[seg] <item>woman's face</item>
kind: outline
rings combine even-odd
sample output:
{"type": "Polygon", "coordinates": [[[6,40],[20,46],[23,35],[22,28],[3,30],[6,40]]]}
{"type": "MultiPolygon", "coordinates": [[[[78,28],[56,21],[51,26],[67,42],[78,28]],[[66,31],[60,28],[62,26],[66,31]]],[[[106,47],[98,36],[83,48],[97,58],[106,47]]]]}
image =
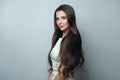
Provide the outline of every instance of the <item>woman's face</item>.
{"type": "Polygon", "coordinates": [[[64,11],[60,10],[61,11],[57,11],[56,14],[56,23],[59,29],[64,32],[68,31],[69,27],[69,25],[66,13],[64,11]]]}

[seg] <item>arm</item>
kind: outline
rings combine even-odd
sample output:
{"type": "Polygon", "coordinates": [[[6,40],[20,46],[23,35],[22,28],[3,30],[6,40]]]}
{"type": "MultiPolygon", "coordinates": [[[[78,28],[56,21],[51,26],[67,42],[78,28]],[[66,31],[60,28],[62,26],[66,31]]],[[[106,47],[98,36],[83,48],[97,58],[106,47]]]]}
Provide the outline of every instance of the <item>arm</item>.
{"type": "Polygon", "coordinates": [[[64,80],[63,70],[64,68],[63,64],[60,68],[60,70],[58,74],[55,79],[56,80],[64,80]]]}
{"type": "Polygon", "coordinates": [[[49,73],[48,80],[52,80],[52,70],[50,70],[49,73]]]}

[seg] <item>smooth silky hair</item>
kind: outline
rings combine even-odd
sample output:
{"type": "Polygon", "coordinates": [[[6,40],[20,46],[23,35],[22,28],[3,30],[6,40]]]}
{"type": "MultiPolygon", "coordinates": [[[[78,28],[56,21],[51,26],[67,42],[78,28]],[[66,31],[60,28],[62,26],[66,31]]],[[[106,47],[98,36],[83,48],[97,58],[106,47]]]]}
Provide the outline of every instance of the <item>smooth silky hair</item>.
{"type": "Polygon", "coordinates": [[[84,63],[84,59],[82,47],[82,41],[81,36],[77,28],[75,15],[74,8],[73,10],[72,6],[65,4],[63,4],[61,5],[55,10],[54,15],[54,32],[52,40],[52,44],[48,57],[48,61],[50,65],[50,69],[48,70],[52,70],[52,62],[50,58],[50,54],[52,49],[55,45],[57,41],[61,36],[62,38],[62,34],[63,34],[61,30],[58,27],[56,21],[56,13],[57,11],[61,11],[61,10],[65,12],[67,16],[67,18],[69,25],[69,31],[68,33],[62,40],[60,48],[59,56],[61,64],[59,67],[59,70],[61,66],[64,66],[63,73],[64,77],[66,78],[70,76],[71,74],[73,77],[74,70],[77,68],[81,68],[81,70],[84,63]]]}

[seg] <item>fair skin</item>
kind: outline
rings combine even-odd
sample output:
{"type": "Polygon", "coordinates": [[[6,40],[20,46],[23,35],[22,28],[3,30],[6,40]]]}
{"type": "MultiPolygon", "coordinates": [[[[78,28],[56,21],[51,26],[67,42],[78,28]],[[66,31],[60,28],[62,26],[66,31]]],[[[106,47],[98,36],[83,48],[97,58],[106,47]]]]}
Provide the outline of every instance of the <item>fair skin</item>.
{"type": "Polygon", "coordinates": [[[56,23],[58,27],[63,33],[63,34],[62,38],[66,36],[69,30],[69,25],[66,13],[64,11],[60,10],[61,11],[57,11],[56,14],[56,23]]]}
{"type": "Polygon", "coordinates": [[[61,65],[60,70],[58,74],[55,79],[56,80],[64,80],[63,72],[64,66],[62,66],[61,65]]]}
{"type": "MultiPolygon", "coordinates": [[[[62,38],[64,38],[67,34],[69,31],[69,25],[66,13],[64,11],[60,10],[61,11],[57,11],[56,14],[56,23],[58,27],[63,33],[62,38]]],[[[63,72],[64,66],[62,65],[60,69],[60,71],[56,77],[55,80],[64,80],[63,72]]]]}
{"type": "MultiPolygon", "coordinates": [[[[63,33],[62,38],[64,38],[67,34],[69,31],[69,25],[66,13],[64,11],[60,10],[61,11],[57,11],[56,14],[56,23],[58,27],[63,33]]],[[[60,71],[56,77],[55,80],[64,80],[63,72],[64,66],[62,65],[60,69],[60,71]]],[[[48,80],[51,80],[52,71],[50,71],[49,75],[48,80]]]]}
{"type": "MultiPolygon", "coordinates": [[[[64,67],[63,64],[60,68],[60,70],[58,74],[55,79],[56,80],[64,80],[63,71],[64,67]]],[[[48,80],[52,80],[52,71],[49,72],[48,80]]]]}
{"type": "Polygon", "coordinates": [[[52,71],[49,72],[48,80],[52,80],[52,71]]]}
{"type": "MultiPolygon", "coordinates": [[[[63,72],[64,66],[61,66],[60,70],[58,74],[55,79],[56,80],[64,80],[63,72]]],[[[49,72],[48,80],[52,80],[52,71],[49,72]]]]}

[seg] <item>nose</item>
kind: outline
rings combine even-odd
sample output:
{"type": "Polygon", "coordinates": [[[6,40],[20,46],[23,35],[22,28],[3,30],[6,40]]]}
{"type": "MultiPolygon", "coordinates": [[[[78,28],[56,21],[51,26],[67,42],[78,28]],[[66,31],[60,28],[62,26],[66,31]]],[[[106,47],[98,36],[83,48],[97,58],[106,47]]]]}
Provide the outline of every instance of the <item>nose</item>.
{"type": "Polygon", "coordinates": [[[62,20],[60,18],[58,21],[59,26],[62,22],[62,20]]]}

